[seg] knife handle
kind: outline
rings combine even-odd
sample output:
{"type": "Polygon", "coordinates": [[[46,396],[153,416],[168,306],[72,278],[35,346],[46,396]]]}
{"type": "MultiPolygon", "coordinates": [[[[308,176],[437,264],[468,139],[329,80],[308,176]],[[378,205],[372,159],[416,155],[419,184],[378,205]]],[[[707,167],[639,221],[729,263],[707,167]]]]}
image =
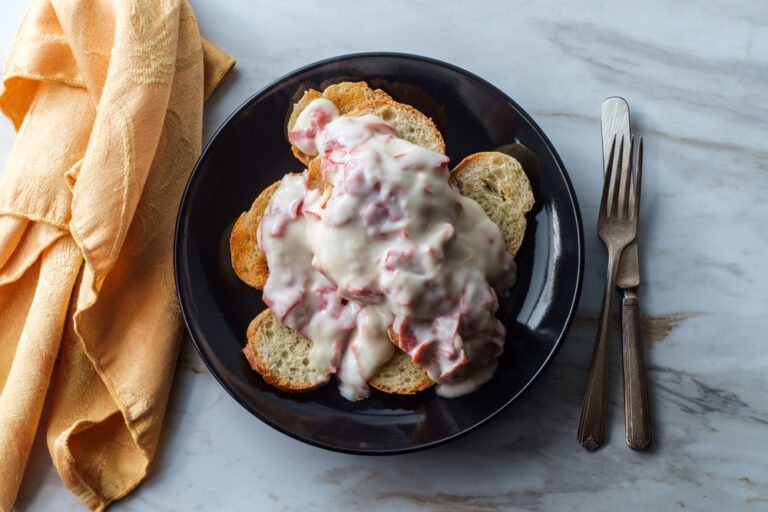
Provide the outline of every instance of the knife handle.
{"type": "Polygon", "coordinates": [[[640,337],[639,320],[639,299],[633,290],[625,290],[622,302],[622,335],[625,431],[626,442],[629,447],[636,450],[643,450],[651,443],[651,429],[646,370],[645,366],[643,345],[640,337]]]}

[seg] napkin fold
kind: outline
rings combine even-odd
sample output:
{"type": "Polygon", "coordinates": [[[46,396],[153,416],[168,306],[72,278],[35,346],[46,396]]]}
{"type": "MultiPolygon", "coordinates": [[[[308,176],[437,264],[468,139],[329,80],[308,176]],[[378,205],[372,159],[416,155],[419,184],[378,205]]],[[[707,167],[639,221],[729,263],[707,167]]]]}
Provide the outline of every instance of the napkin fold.
{"type": "Polygon", "coordinates": [[[194,13],[186,0],[32,0],[5,67],[0,106],[19,132],[0,183],[0,511],[11,511],[47,396],[47,413],[42,422],[52,459],[65,485],[90,508],[98,510],[129,492],[144,478],[156,450],[182,335],[182,322],[175,294],[172,259],[174,222],[184,185],[201,149],[203,101],[235,62],[200,36],[194,13]]]}

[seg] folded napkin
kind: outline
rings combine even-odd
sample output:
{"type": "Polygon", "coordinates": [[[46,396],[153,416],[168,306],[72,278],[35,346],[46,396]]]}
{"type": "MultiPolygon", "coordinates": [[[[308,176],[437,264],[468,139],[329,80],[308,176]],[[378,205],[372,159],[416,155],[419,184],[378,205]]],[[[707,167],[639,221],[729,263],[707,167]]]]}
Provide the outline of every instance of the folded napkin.
{"type": "Polygon", "coordinates": [[[33,0],[7,61],[0,106],[19,132],[0,184],[0,511],[11,511],[45,404],[43,427],[54,464],[67,487],[90,508],[99,510],[129,492],[143,479],[156,448],[178,353],[182,324],[175,294],[172,260],[173,228],[183,188],[201,148],[203,101],[235,62],[200,36],[194,13],[186,0],[33,0]]]}

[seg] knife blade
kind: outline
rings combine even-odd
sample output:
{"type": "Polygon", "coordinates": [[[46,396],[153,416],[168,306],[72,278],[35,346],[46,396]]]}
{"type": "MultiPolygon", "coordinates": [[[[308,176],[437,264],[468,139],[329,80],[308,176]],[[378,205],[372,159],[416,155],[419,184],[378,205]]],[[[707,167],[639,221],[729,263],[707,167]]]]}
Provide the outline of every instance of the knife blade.
{"type": "MultiPolygon", "coordinates": [[[[625,437],[628,447],[637,450],[643,450],[650,444],[651,438],[650,416],[644,353],[639,324],[639,300],[635,292],[640,283],[638,251],[637,239],[623,250],[620,258],[616,284],[623,292],[621,314],[622,340],[622,360],[624,388],[625,437]]],[[[625,140],[631,140],[629,109],[625,99],[617,97],[610,97],[602,103],[601,114],[604,166],[610,157],[610,150],[614,139],[618,140],[623,136],[625,140]]],[[[623,161],[632,161],[631,145],[624,145],[623,161]]]]}
{"type": "MultiPolygon", "coordinates": [[[[631,137],[629,108],[626,101],[619,97],[610,97],[603,102],[601,110],[602,139],[604,171],[609,157],[611,147],[614,137],[619,141],[623,135],[625,141],[629,141],[631,137]]],[[[620,259],[616,282],[618,287],[622,289],[639,287],[639,268],[637,240],[625,248],[620,259]]],[[[631,159],[629,144],[625,144],[622,160],[631,159]]]]}

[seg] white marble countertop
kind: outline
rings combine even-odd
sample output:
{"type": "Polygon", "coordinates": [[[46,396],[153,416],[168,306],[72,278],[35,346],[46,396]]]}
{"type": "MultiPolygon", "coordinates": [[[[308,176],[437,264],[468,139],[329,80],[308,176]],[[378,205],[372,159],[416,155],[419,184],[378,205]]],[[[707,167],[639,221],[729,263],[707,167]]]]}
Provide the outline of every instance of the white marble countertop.
{"type": "MultiPolygon", "coordinates": [[[[587,265],[578,316],[553,365],[528,393],[491,424],[450,444],[420,453],[391,457],[365,457],[332,453],[297,442],[258,421],[235,402],[211,376],[188,340],[184,343],[158,456],[147,481],[112,508],[116,510],[358,510],[592,510],[768,510],[768,296],[762,285],[768,284],[768,203],[768,8],[761,0],[725,2],[643,2],[631,10],[619,2],[588,1],[571,10],[566,2],[413,2],[270,2],[193,0],[202,33],[238,60],[236,70],[206,104],[205,141],[233,109],[267,83],[299,66],[334,55],[360,51],[387,50],[422,54],[462,66],[499,86],[530,113],[552,140],[573,180],[584,218],[587,265]],[[631,105],[634,132],[645,136],[641,247],[643,285],[639,292],[644,313],[655,437],[651,450],[633,453],[624,443],[619,359],[613,357],[608,446],[590,455],[577,444],[575,434],[603,285],[606,253],[595,232],[601,173],[599,110],[604,97],[622,95],[631,105]]],[[[41,439],[33,450],[17,504],[20,510],[77,510],[83,507],[61,484],[41,439]]],[[[4,62],[27,2],[6,2],[0,20],[0,55],[4,62]]],[[[15,137],[9,122],[0,122],[0,165],[4,165],[15,137]]]]}

